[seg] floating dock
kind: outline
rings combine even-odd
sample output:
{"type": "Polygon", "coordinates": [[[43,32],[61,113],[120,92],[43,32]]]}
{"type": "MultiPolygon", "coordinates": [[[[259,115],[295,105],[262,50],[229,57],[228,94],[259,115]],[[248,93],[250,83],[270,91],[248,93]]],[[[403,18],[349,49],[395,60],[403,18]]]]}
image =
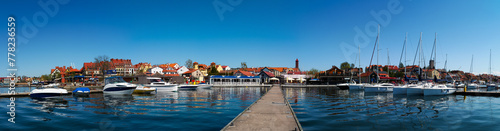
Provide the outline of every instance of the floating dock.
{"type": "Polygon", "coordinates": [[[290,105],[284,96],[281,89],[279,85],[274,85],[267,93],[258,100],[251,105],[225,126],[222,130],[226,131],[257,130],[264,130],[287,131],[294,130],[298,131],[302,131],[301,126],[290,105]]]}
{"type": "Polygon", "coordinates": [[[338,86],[334,85],[282,85],[282,87],[287,88],[299,88],[310,87],[314,87],[329,88],[335,88],[338,86]]]}
{"type": "Polygon", "coordinates": [[[466,91],[468,92],[461,91],[457,92],[459,91],[455,92],[454,94],[458,95],[471,96],[487,96],[500,97],[500,92],[487,92],[481,91],[483,92],[475,91],[466,91]]]}
{"type": "Polygon", "coordinates": [[[273,85],[265,84],[263,85],[215,85],[212,87],[270,87],[273,85]]]}
{"type": "MultiPolygon", "coordinates": [[[[12,94],[4,93],[0,94],[0,97],[13,97],[11,96],[18,97],[27,97],[29,96],[29,92],[23,92],[25,93],[20,93],[12,94]]],[[[102,93],[102,90],[90,90],[91,93],[102,93]]],[[[71,95],[72,93],[72,91],[68,91],[68,94],[66,95],[71,95]]]]}

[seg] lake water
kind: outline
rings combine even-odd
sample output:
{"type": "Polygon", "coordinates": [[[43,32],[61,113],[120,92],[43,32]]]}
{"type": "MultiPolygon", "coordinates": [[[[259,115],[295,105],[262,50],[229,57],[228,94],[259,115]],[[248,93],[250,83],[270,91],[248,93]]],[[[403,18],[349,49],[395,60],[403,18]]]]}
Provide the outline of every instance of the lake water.
{"type": "Polygon", "coordinates": [[[284,92],[296,114],[304,130],[312,131],[317,130],[387,130],[434,130],[438,131],[443,130],[496,130],[500,129],[500,109],[500,98],[494,97],[468,96],[455,95],[441,96],[417,96],[395,95],[391,93],[364,93],[364,91],[359,91],[339,90],[328,88],[284,88],[284,92]]]}
{"type": "Polygon", "coordinates": [[[100,130],[110,131],[127,130],[220,130],[240,113],[255,101],[261,97],[269,88],[261,87],[235,88],[223,88],[201,89],[190,91],[167,92],[150,95],[107,95],[100,93],[91,94],[90,97],[74,97],[70,95],[61,98],[47,99],[33,99],[29,97],[20,97],[16,98],[16,122],[14,125],[6,120],[11,117],[6,114],[8,110],[7,106],[10,101],[6,98],[0,98],[0,111],[5,115],[0,115],[0,131],[11,130],[87,130],[87,131],[100,130]]]}

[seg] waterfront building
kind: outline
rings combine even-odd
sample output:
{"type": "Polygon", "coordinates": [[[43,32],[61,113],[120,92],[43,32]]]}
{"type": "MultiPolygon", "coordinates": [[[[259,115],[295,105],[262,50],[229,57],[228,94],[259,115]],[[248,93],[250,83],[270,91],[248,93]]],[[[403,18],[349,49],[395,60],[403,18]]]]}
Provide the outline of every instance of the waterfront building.
{"type": "Polygon", "coordinates": [[[204,81],[204,76],[200,70],[196,69],[192,69],[188,71],[183,73],[182,76],[187,79],[189,80],[200,81],[204,81]]]}
{"type": "Polygon", "coordinates": [[[259,85],[261,84],[261,80],[259,76],[225,76],[213,75],[215,76],[210,76],[210,83],[211,83],[216,86],[218,85],[237,86],[252,86],[259,85]]]}
{"type": "Polygon", "coordinates": [[[275,75],[268,71],[261,70],[261,72],[257,75],[261,78],[261,82],[264,83],[279,83],[279,78],[276,78],[275,75]],[[273,81],[275,82],[270,82],[273,81]]]}
{"type": "Polygon", "coordinates": [[[182,66],[177,69],[177,74],[181,75],[186,72],[190,70],[186,67],[184,66],[182,66]]]}
{"type": "Polygon", "coordinates": [[[149,73],[154,74],[158,74],[163,75],[163,69],[158,66],[153,66],[153,68],[149,69],[149,73]]]}
{"type": "Polygon", "coordinates": [[[235,76],[256,76],[252,73],[247,71],[239,70],[235,72],[234,75],[235,76]]]}
{"type": "Polygon", "coordinates": [[[84,72],[83,70],[84,75],[89,76],[97,75],[101,75],[103,73],[100,70],[99,64],[91,62],[86,62],[88,63],[84,63],[83,68],[84,72]]]}
{"type": "Polygon", "coordinates": [[[130,59],[110,59],[110,70],[114,70],[116,71],[116,75],[124,76],[127,75],[132,75],[134,69],[130,59]]]}
{"type": "Polygon", "coordinates": [[[135,64],[133,67],[133,72],[131,73],[135,75],[146,74],[147,70],[153,67],[151,65],[150,63],[137,63],[139,64],[135,64]]]}

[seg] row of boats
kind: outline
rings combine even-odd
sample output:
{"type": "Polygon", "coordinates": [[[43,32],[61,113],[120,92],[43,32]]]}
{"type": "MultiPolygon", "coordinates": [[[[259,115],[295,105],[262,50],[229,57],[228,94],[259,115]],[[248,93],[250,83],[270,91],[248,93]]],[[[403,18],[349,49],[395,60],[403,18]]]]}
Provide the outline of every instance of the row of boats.
{"type": "MultiPolygon", "coordinates": [[[[163,81],[160,77],[147,77],[141,81],[144,84],[132,84],[125,81],[119,76],[109,77],[105,79],[105,85],[103,89],[103,93],[108,94],[114,94],[129,95],[133,93],[145,94],[149,94],[153,92],[174,92],[180,90],[195,90],[198,88],[203,88],[205,89],[213,87],[211,84],[174,84],[167,82],[163,81]]],[[[48,97],[64,95],[68,94],[68,91],[65,89],[58,88],[57,89],[58,85],[51,85],[47,86],[43,86],[41,89],[35,89],[29,93],[30,97],[48,97]]],[[[74,95],[87,95],[91,92],[88,88],[84,87],[82,88],[76,88],[73,92],[74,95]]]]}
{"type": "Polygon", "coordinates": [[[337,84],[337,87],[341,89],[358,90],[364,90],[366,94],[367,93],[392,93],[396,95],[424,95],[428,96],[437,95],[447,95],[456,92],[456,88],[446,86],[445,84],[438,84],[427,82],[423,82],[416,84],[408,84],[400,86],[395,85],[391,83],[387,83],[367,84],[359,84],[352,82],[354,83],[347,83],[337,84]]]}

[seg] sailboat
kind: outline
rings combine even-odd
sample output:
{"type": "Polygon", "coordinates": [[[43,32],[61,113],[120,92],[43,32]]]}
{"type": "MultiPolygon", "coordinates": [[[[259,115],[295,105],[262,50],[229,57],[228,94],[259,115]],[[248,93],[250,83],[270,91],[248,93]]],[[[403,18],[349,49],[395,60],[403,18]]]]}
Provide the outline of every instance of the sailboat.
{"type": "Polygon", "coordinates": [[[496,84],[493,83],[491,77],[492,73],[491,72],[491,50],[490,48],[490,53],[489,68],[489,79],[488,83],[490,83],[486,86],[489,88],[496,88],[496,84]]]}
{"type": "MultiPolygon", "coordinates": [[[[390,83],[385,83],[379,84],[378,81],[379,77],[378,58],[378,46],[379,48],[378,44],[380,32],[380,25],[378,25],[378,29],[377,36],[374,49],[375,52],[375,47],[377,50],[377,83],[372,85],[369,85],[365,86],[364,91],[365,89],[365,93],[374,92],[374,93],[387,92],[393,92],[394,85],[390,83]]],[[[372,54],[372,60],[373,58],[373,54],[374,52],[372,54]]],[[[370,67],[371,65],[371,60],[370,62],[370,67]]]]}
{"type": "MultiPolygon", "coordinates": [[[[351,79],[351,83],[348,84],[349,90],[360,90],[364,89],[364,85],[362,83],[361,85],[361,80],[359,84],[354,81],[352,81],[352,78],[351,79]]],[[[360,66],[360,48],[358,44],[358,57],[359,63],[358,61],[358,66],[360,66]]],[[[358,69],[358,80],[360,80],[360,76],[359,74],[361,73],[358,69]]],[[[351,77],[352,77],[352,72],[351,73],[351,77]]]]}
{"type": "MultiPolygon", "coordinates": [[[[419,84],[408,86],[407,91],[407,95],[422,95],[424,94],[423,89],[431,86],[430,83],[419,83],[419,84]]],[[[422,53],[423,55],[422,46],[422,31],[420,34],[419,43],[417,47],[417,51],[415,55],[414,62],[413,62],[415,66],[416,56],[418,53],[419,55],[419,65],[420,65],[420,61],[422,61],[422,53]]],[[[422,72],[420,67],[419,68],[419,79],[421,76],[421,72],[422,72]]]]}
{"type": "MultiPolygon", "coordinates": [[[[470,82],[467,86],[467,88],[472,89],[478,88],[479,87],[478,84],[472,82],[472,81],[471,79],[471,84],[470,82]]],[[[471,65],[470,69],[470,73],[473,73],[473,60],[474,56],[473,58],[474,55],[472,55],[471,65]]]]}
{"type": "MultiPolygon", "coordinates": [[[[404,84],[406,85],[394,87],[393,92],[393,94],[398,94],[402,95],[407,94],[407,89],[409,86],[408,84],[404,84]]],[[[403,46],[405,55],[405,59],[404,63],[405,62],[404,66],[406,66],[406,50],[407,34],[409,33],[406,33],[404,42],[404,46],[403,46]]],[[[404,71],[406,74],[406,67],[404,67],[404,71]]]]}

